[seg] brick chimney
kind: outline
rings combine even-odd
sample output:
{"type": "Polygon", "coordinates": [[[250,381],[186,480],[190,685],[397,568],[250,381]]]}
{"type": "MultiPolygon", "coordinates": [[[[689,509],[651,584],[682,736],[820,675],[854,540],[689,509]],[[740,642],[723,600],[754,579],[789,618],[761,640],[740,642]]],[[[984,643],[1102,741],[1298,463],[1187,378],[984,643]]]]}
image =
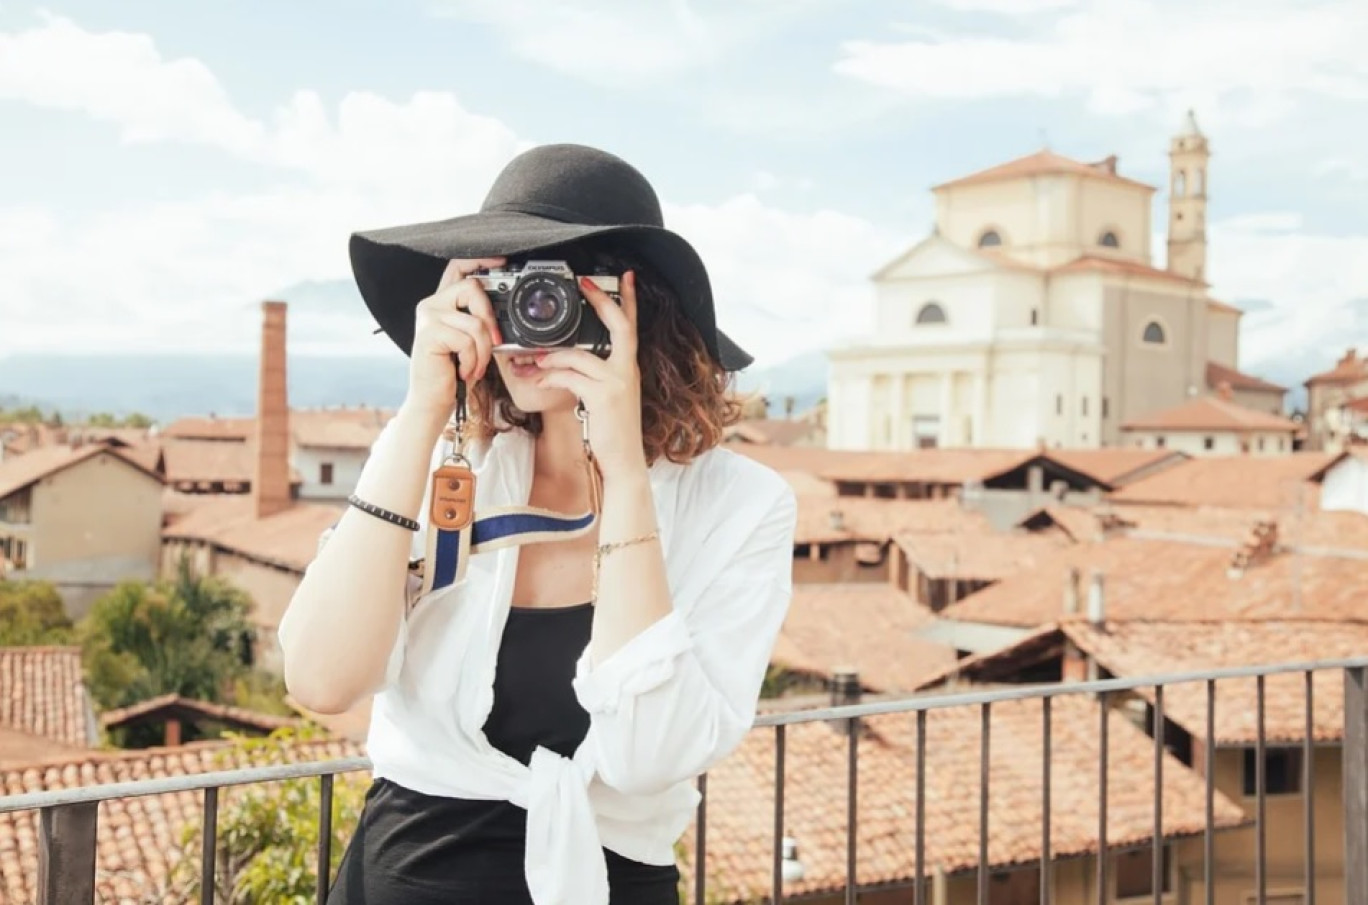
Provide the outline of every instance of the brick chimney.
{"type": "Polygon", "coordinates": [[[1270,559],[1276,551],[1278,543],[1278,523],[1274,520],[1260,520],[1254,524],[1250,532],[1232,557],[1228,572],[1233,577],[1241,577],[1248,568],[1261,564],[1270,559]]]}
{"type": "Polygon", "coordinates": [[[261,339],[258,406],[256,425],[256,456],[252,487],[254,508],[257,518],[264,518],[288,509],[292,505],[290,479],[289,452],[289,409],[287,387],[286,337],[286,303],[279,301],[267,301],[262,304],[263,317],[261,339]]]}

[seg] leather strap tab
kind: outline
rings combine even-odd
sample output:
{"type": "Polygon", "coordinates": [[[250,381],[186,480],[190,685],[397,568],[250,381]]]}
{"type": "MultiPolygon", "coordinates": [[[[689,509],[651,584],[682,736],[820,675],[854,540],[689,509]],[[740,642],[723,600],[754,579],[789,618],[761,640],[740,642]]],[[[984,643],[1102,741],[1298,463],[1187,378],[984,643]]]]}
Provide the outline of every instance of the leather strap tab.
{"type": "Polygon", "coordinates": [[[430,523],[438,529],[450,531],[461,531],[471,525],[474,519],[475,485],[476,479],[470,468],[463,464],[445,464],[434,470],[431,498],[430,523]]]}

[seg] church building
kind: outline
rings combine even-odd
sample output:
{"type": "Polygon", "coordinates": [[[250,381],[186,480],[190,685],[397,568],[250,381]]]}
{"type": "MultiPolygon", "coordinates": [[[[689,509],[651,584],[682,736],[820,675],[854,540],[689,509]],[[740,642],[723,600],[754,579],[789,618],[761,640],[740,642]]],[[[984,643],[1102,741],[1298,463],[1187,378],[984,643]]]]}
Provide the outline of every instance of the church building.
{"type": "Polygon", "coordinates": [[[932,447],[1092,447],[1120,445],[1122,424],[1182,405],[1194,397],[1220,393],[1239,404],[1271,413],[1282,411],[1284,389],[1238,371],[1240,310],[1208,295],[1206,224],[1209,147],[1191,112],[1171,144],[1166,268],[1151,264],[1153,187],[1121,175],[1115,157],[1087,164],[1044,150],[934,187],[936,225],[932,234],[877,271],[874,339],[830,350],[828,444],[831,448],[896,450],[932,447]]]}

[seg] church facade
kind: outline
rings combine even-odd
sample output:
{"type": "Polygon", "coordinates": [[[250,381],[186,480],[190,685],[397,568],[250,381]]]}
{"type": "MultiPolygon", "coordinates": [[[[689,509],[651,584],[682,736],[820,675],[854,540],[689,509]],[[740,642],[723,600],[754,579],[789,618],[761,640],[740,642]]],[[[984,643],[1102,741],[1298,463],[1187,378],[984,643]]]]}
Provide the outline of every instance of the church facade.
{"type": "Polygon", "coordinates": [[[930,447],[1100,447],[1122,443],[1122,424],[1218,390],[1255,409],[1281,412],[1283,389],[1238,372],[1240,310],[1211,298],[1205,281],[1208,144],[1191,114],[1171,144],[1166,269],[1151,265],[1153,187],[1119,174],[1115,157],[1085,164],[1045,150],[935,187],[935,232],[876,272],[875,340],[830,350],[828,444],[833,448],[894,450],[930,447]]]}

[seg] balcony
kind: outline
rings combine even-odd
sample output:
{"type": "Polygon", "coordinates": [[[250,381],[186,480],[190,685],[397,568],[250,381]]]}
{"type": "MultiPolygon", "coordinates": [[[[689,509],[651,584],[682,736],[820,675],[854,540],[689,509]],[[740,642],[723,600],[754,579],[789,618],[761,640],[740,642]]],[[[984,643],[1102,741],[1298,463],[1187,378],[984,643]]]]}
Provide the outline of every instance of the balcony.
{"type": "MultiPolygon", "coordinates": [[[[1139,902],[1262,905],[1368,903],[1368,656],[1356,658],[1087,682],[988,688],[967,693],[881,700],[831,708],[762,713],[741,750],[698,781],[703,798],[680,855],[687,902],[907,902],[922,905],[1139,902]],[[1217,727],[1224,706],[1253,726],[1253,746],[1233,756],[1217,727]],[[1177,731],[1178,720],[1199,724],[1197,732],[1177,731]],[[1291,709],[1301,714],[1288,732],[1291,709]],[[1240,689],[1250,690],[1250,714],[1240,689]]],[[[109,890],[104,854],[112,813],[122,822],[141,812],[128,803],[175,793],[194,796],[193,820],[200,821],[199,902],[212,903],[216,864],[220,789],[315,776],[320,784],[317,864],[329,864],[334,777],[369,768],[365,758],[344,758],[21,793],[0,798],[0,814],[17,846],[0,836],[0,901],[63,905],[126,900],[109,890]],[[36,848],[37,868],[23,864],[25,831],[36,848]],[[16,892],[14,870],[30,871],[16,892]]],[[[324,903],[330,877],[319,875],[315,898],[324,903]]]]}

